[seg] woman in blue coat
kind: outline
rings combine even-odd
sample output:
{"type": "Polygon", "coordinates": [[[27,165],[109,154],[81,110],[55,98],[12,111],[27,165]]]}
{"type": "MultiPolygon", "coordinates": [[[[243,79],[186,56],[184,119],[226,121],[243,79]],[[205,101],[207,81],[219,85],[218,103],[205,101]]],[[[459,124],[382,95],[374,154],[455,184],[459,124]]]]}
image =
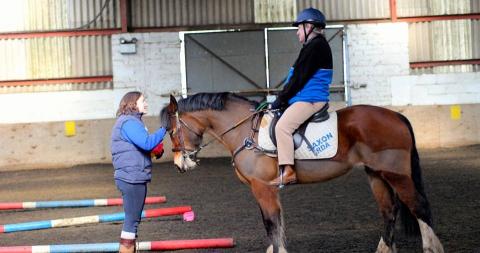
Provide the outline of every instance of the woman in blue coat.
{"type": "Polygon", "coordinates": [[[111,143],[111,147],[112,161],[115,171],[114,175],[115,183],[122,195],[125,218],[120,238],[120,253],[127,253],[134,252],[137,234],[137,229],[140,222],[147,192],[147,183],[151,181],[151,170],[152,166],[151,151],[158,145],[162,145],[162,141],[166,132],[165,128],[160,128],[154,133],[150,135],[141,117],[148,112],[148,105],[142,93],[135,91],[133,92],[128,92],[121,100],[117,113],[117,120],[112,130],[111,143]]]}

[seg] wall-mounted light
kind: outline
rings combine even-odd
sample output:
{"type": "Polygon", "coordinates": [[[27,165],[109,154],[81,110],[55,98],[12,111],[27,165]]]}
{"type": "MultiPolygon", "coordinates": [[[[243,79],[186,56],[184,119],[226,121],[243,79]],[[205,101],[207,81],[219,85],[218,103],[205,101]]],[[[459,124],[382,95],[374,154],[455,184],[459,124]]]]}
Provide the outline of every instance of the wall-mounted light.
{"type": "Polygon", "coordinates": [[[137,40],[135,37],[129,40],[124,38],[120,38],[120,53],[123,54],[135,54],[136,52],[136,44],[137,40]]]}

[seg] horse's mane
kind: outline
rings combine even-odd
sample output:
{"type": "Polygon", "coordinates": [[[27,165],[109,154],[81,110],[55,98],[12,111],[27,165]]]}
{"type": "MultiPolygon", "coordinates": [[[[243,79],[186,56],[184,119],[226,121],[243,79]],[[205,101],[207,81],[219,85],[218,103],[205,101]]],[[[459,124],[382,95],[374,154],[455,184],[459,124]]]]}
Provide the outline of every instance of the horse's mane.
{"type": "MultiPolygon", "coordinates": [[[[206,110],[210,110],[221,111],[225,109],[226,102],[229,100],[238,100],[247,102],[256,107],[258,104],[258,102],[250,100],[242,96],[233,93],[227,92],[223,92],[219,93],[198,93],[194,95],[182,99],[178,101],[178,112],[190,112],[206,110]]],[[[171,125],[170,118],[168,114],[168,105],[161,110],[160,115],[161,123],[162,127],[167,127],[165,128],[170,129],[171,125]]]]}

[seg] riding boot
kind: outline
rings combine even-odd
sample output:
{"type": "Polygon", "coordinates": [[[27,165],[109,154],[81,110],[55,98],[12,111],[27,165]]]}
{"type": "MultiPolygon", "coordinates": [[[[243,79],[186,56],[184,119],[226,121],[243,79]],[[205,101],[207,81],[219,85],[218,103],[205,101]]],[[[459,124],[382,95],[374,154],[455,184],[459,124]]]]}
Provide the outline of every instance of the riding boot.
{"type": "Polygon", "coordinates": [[[120,241],[119,253],[132,253],[136,252],[136,240],[134,239],[125,239],[121,238],[120,241]]]}
{"type": "Polygon", "coordinates": [[[285,185],[292,184],[296,183],[297,179],[295,170],[293,169],[293,165],[280,165],[279,168],[280,176],[270,181],[269,184],[274,186],[278,186],[279,188],[283,188],[285,185]]]}

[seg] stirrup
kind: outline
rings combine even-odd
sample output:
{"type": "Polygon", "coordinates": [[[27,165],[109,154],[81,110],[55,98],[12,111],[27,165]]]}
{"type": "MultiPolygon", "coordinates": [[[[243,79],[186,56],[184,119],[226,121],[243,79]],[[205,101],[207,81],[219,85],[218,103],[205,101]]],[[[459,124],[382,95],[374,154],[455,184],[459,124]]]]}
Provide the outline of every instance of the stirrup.
{"type": "Polygon", "coordinates": [[[285,186],[283,178],[283,174],[285,170],[285,166],[279,166],[280,180],[280,182],[278,186],[279,189],[283,189],[285,186]]]}

